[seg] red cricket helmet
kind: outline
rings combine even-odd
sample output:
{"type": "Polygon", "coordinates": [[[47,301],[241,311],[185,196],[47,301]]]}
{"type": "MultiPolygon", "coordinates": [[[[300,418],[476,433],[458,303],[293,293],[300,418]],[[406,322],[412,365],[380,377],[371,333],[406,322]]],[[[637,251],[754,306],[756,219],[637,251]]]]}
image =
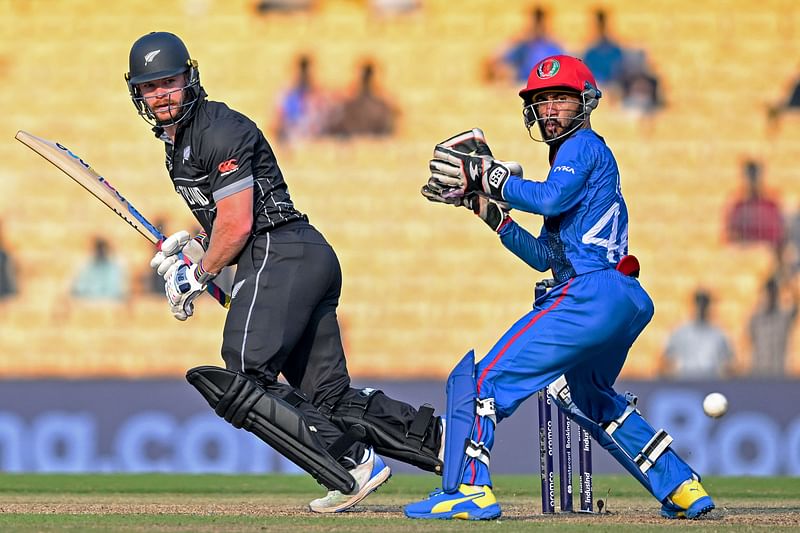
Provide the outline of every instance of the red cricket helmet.
{"type": "Polygon", "coordinates": [[[526,87],[519,92],[523,100],[523,112],[524,122],[530,136],[533,140],[553,144],[570,135],[582,126],[597,106],[602,95],[597,87],[595,79],[588,67],[579,59],[571,56],[561,55],[547,57],[542,60],[531,70],[526,87]],[[533,101],[536,93],[554,90],[566,90],[575,93],[580,99],[581,104],[580,111],[573,117],[571,126],[562,133],[555,137],[545,138],[544,121],[548,118],[540,116],[533,101]],[[541,138],[535,137],[530,128],[537,123],[541,132],[541,138]]]}
{"type": "Polygon", "coordinates": [[[550,90],[560,88],[570,89],[580,94],[585,90],[591,88],[597,90],[597,84],[593,75],[584,62],[575,57],[564,55],[549,56],[542,60],[531,70],[526,87],[518,93],[524,99],[533,93],[543,90],[550,90]]]}

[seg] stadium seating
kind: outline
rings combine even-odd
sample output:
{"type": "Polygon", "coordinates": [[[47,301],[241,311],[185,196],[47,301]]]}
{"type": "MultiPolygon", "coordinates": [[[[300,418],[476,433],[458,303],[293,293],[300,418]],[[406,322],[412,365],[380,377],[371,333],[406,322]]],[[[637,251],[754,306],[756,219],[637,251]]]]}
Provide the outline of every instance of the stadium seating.
{"type": "MultiPolygon", "coordinates": [[[[480,125],[499,156],[520,160],[530,177],[543,177],[548,168],[544,148],[527,140],[514,85],[484,83],[481,63],[524,29],[529,5],[463,0],[456,11],[447,0],[425,0],[416,12],[391,17],[372,13],[366,2],[321,0],[307,13],[256,15],[252,1],[188,0],[165,10],[163,2],[12,1],[0,3],[0,18],[9,21],[0,40],[1,116],[0,216],[6,240],[18,259],[22,292],[0,309],[0,376],[117,376],[176,375],[198,364],[217,364],[224,313],[209,298],[199,302],[197,315],[184,325],[173,320],[161,300],[134,294],[126,305],[101,305],[67,301],[70,279],[87,255],[92,236],[104,234],[131,275],[141,275],[151,254],[148,244],[76,185],[11,139],[18,128],[65,143],[103,174],[148,217],[166,216],[172,229],[195,227],[164,173],[163,148],[136,115],[123,80],[130,42],[150,30],[169,30],[182,36],[199,62],[203,84],[211,95],[252,116],[270,137],[276,96],[290,81],[296,54],[313,53],[318,82],[335,93],[352,85],[357,64],[367,56],[376,60],[380,88],[401,110],[400,129],[393,139],[340,142],[321,140],[274,146],[296,203],[337,248],[345,276],[340,312],[353,375],[389,377],[442,377],[470,347],[483,355],[506,327],[529,309],[534,282],[542,277],[505,252],[486,228],[467,213],[426,203],[418,194],[433,143],[456,132],[480,125]]],[[[767,249],[730,247],[723,241],[723,211],[739,186],[739,163],[746,155],[766,160],[767,181],[790,208],[799,207],[800,173],[795,162],[800,144],[800,118],[787,116],[775,125],[765,121],[766,104],[780,100],[799,65],[789,52],[800,45],[800,15],[792,0],[717,3],[608,0],[614,32],[626,45],[645,49],[663,84],[668,107],[652,118],[633,117],[604,101],[592,121],[616,153],[631,214],[630,245],[643,264],[642,280],[656,301],[657,317],[633,349],[625,377],[654,377],[668,332],[688,318],[691,292],[700,284],[712,290],[718,303],[715,318],[735,340],[738,368],[744,372],[750,364],[744,329],[773,261],[767,249]]],[[[552,31],[571,52],[580,52],[588,43],[591,10],[551,5],[552,31]]],[[[519,219],[537,233],[541,219],[520,214],[519,219]]],[[[800,374],[800,356],[793,350],[788,370],[800,374]]]]}

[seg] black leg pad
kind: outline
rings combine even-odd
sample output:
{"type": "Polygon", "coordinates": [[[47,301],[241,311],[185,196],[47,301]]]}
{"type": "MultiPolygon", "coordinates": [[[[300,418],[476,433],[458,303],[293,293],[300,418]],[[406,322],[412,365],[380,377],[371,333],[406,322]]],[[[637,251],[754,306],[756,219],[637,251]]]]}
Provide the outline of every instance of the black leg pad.
{"type": "Polygon", "coordinates": [[[418,467],[424,470],[442,474],[442,463],[437,456],[441,441],[441,435],[439,417],[434,416],[434,409],[427,405],[415,410],[408,405],[386,396],[382,391],[371,389],[350,389],[329,414],[330,419],[341,428],[348,428],[358,425],[363,427],[366,432],[365,442],[372,445],[377,453],[418,467]]]}
{"type": "MultiPolygon", "coordinates": [[[[203,366],[188,370],[186,380],[200,392],[217,414],[237,428],[242,428],[255,435],[311,475],[321,484],[331,490],[338,490],[344,493],[352,493],[356,484],[352,476],[336,459],[317,437],[301,413],[288,402],[267,392],[252,378],[243,374],[212,366],[203,366]]],[[[341,456],[340,449],[347,450],[358,437],[356,428],[352,434],[346,433],[330,447],[341,456]]]]}

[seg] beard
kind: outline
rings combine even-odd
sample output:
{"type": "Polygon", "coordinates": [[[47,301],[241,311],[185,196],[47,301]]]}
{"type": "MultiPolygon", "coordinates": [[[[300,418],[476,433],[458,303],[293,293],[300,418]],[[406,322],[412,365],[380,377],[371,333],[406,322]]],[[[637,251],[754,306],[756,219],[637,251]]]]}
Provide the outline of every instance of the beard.
{"type": "Polygon", "coordinates": [[[560,134],[564,130],[564,126],[559,119],[546,119],[543,123],[542,131],[544,139],[552,139],[560,134]]]}

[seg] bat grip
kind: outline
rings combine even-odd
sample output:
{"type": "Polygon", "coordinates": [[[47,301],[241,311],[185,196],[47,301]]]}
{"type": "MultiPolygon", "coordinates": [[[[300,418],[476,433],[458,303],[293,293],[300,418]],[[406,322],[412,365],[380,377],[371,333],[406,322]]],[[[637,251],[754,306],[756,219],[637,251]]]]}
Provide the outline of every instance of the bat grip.
{"type": "MultiPolygon", "coordinates": [[[[230,308],[230,296],[226,293],[217,285],[212,281],[206,282],[206,292],[210,294],[217,302],[225,308],[230,308]]],[[[193,264],[190,259],[180,252],[179,251],[178,257],[187,265],[191,265],[193,264]]],[[[160,241],[159,243],[159,250],[160,248],[160,241]]]]}

